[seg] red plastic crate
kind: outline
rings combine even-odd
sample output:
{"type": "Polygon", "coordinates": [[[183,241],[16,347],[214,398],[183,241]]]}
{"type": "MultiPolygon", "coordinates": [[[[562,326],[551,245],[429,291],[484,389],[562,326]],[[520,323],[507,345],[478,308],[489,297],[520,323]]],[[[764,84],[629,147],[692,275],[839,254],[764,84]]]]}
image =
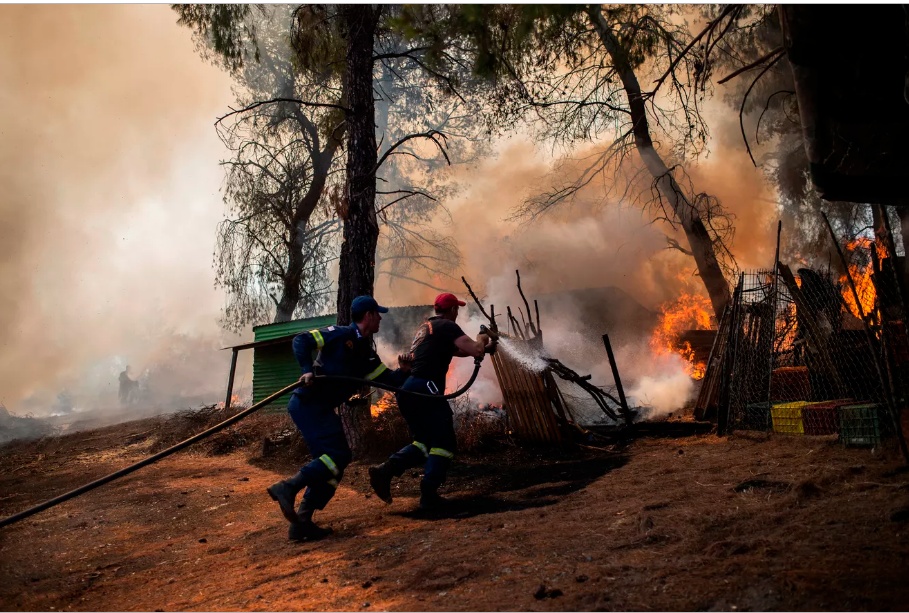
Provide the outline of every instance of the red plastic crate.
{"type": "Polygon", "coordinates": [[[839,431],[839,421],[837,408],[854,402],[854,399],[840,399],[813,403],[803,408],[803,416],[805,435],[826,435],[837,434],[839,431]]]}
{"type": "Polygon", "coordinates": [[[771,374],[771,403],[783,403],[803,400],[811,397],[811,388],[808,367],[801,366],[799,367],[780,367],[773,370],[771,374]]]}

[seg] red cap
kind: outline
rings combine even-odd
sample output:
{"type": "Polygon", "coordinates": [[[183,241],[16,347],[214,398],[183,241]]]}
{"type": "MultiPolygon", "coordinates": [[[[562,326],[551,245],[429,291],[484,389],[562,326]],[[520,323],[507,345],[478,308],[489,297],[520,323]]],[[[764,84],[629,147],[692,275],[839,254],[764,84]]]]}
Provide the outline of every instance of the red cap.
{"type": "Polygon", "coordinates": [[[434,306],[439,309],[448,309],[455,306],[464,306],[467,304],[460,300],[454,295],[450,293],[442,293],[437,296],[434,303],[434,306]]]}

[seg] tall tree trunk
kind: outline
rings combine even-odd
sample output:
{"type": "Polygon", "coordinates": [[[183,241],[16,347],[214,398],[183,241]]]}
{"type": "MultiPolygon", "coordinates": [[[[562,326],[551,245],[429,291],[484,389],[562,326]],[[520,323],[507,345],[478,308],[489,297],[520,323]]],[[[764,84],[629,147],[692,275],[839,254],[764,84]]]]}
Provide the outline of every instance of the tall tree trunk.
{"type": "Polygon", "coordinates": [[[350,304],[355,296],[374,293],[375,255],[379,231],[375,209],[375,168],[377,161],[375,130],[375,110],[373,88],[373,53],[375,34],[381,7],[376,5],[342,5],[341,12],[347,39],[346,72],[345,76],[348,96],[348,154],[346,174],[346,201],[338,283],[337,321],[340,326],[350,323],[350,304]]]}
{"type": "Polygon", "coordinates": [[[653,176],[660,194],[669,204],[685,232],[700,275],[706,287],[717,321],[721,320],[724,309],[730,298],[729,286],[718,261],[711,237],[699,214],[675,179],[655,148],[650,135],[645,105],[638,79],[628,59],[626,51],[621,45],[603,16],[600,5],[589,8],[588,15],[612,61],[619,75],[628,98],[636,148],[649,173],[653,176]]]}

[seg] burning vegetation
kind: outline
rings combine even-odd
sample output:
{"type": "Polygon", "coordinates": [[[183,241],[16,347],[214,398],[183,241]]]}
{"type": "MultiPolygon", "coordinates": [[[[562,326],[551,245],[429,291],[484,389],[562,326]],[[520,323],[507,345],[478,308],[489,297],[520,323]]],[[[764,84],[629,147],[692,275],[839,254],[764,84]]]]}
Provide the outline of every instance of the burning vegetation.
{"type": "Polygon", "coordinates": [[[370,410],[371,418],[376,419],[381,415],[390,409],[397,409],[397,403],[394,394],[391,392],[385,392],[380,395],[377,401],[371,404],[370,410]]]}

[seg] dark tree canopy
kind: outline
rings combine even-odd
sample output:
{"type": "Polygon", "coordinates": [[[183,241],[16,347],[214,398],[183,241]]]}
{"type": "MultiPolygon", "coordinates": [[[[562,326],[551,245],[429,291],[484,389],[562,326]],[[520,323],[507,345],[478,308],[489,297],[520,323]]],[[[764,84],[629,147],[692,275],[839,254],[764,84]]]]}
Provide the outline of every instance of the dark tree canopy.
{"type": "Polygon", "coordinates": [[[428,226],[443,211],[439,198],[443,194],[432,171],[454,159],[466,160],[482,148],[479,140],[470,138],[476,112],[469,109],[471,99],[457,90],[473,78],[468,65],[449,50],[429,61],[427,48],[406,45],[396,26],[400,8],[321,5],[241,7],[214,5],[175,5],[182,24],[193,28],[201,54],[229,70],[238,82],[238,108],[219,120],[219,132],[234,156],[224,163],[227,170],[226,196],[233,217],[221,224],[216,262],[220,284],[228,289],[229,301],[223,322],[235,328],[261,321],[272,311],[277,322],[323,310],[331,282],[325,277],[327,263],[340,256],[340,271],[337,282],[339,323],[345,322],[353,296],[373,291],[376,271],[411,283],[416,268],[444,275],[460,260],[454,244],[428,226]],[[454,146],[448,132],[456,133],[454,146]]]}

